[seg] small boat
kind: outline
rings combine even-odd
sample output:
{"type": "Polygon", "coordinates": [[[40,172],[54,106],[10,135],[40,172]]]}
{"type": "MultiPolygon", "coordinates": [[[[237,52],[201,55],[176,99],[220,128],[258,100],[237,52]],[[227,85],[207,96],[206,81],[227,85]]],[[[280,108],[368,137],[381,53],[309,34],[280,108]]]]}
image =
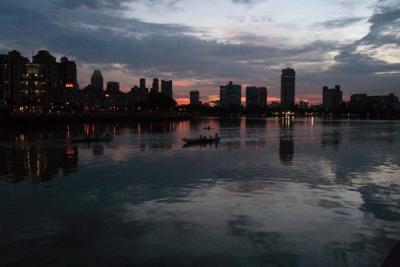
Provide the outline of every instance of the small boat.
{"type": "Polygon", "coordinates": [[[212,144],[216,144],[220,142],[221,138],[220,137],[216,137],[214,138],[205,138],[207,139],[199,138],[194,139],[188,138],[183,138],[182,140],[188,145],[199,145],[212,144]]]}
{"type": "Polygon", "coordinates": [[[109,142],[113,140],[113,137],[111,136],[104,136],[102,137],[89,137],[71,138],[70,141],[72,143],[94,143],[105,142],[109,142]]]}
{"type": "Polygon", "coordinates": [[[210,126],[206,127],[205,127],[202,129],[210,131],[214,129],[215,128],[211,128],[210,126]]]}

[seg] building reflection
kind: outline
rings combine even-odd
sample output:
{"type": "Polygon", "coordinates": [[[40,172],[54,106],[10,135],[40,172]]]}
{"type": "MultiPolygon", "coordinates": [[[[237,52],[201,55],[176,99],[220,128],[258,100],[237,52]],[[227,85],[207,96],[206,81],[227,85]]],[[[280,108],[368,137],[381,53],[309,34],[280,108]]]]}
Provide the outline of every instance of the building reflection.
{"type": "Polygon", "coordinates": [[[332,147],[336,149],[338,148],[341,142],[341,132],[338,130],[332,130],[334,131],[324,132],[322,133],[321,142],[321,146],[324,147],[332,147]]]}
{"type": "Polygon", "coordinates": [[[51,180],[55,176],[61,174],[65,176],[77,171],[78,167],[78,148],[75,146],[58,146],[53,147],[32,147],[5,149],[0,149],[0,176],[3,179],[15,182],[19,182],[28,178],[37,183],[51,180]]]}
{"type": "Polygon", "coordinates": [[[294,155],[294,130],[293,125],[291,120],[287,120],[283,119],[280,123],[279,138],[280,138],[279,147],[279,153],[281,162],[286,165],[290,165],[293,163],[294,155]]]}

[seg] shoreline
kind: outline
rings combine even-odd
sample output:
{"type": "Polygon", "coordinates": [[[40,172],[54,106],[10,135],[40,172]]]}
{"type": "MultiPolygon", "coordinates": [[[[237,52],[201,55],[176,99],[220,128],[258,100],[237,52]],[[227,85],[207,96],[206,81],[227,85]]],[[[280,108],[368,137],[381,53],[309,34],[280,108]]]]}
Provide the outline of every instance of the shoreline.
{"type": "MultiPolygon", "coordinates": [[[[279,119],[284,119],[284,117],[274,116],[247,116],[243,115],[237,116],[227,116],[223,114],[219,115],[196,114],[180,113],[122,113],[96,112],[94,113],[47,113],[43,114],[35,113],[0,113],[0,123],[4,124],[27,123],[40,123],[45,124],[71,122],[107,122],[114,121],[118,122],[141,121],[173,121],[210,118],[223,119],[244,119],[255,120],[270,119],[274,118],[279,119]]],[[[329,117],[317,116],[313,117],[319,121],[346,121],[350,120],[355,121],[399,121],[400,118],[394,117],[390,118],[384,117],[380,118],[355,116],[349,117],[343,117],[339,116],[335,117],[329,117]]],[[[303,120],[312,117],[302,116],[294,116],[291,120],[303,120]]]]}
{"type": "Polygon", "coordinates": [[[150,120],[148,121],[172,120],[187,120],[193,118],[193,116],[189,114],[169,113],[102,113],[48,113],[44,114],[32,113],[8,113],[0,114],[0,123],[7,124],[26,122],[50,123],[65,122],[85,122],[108,121],[143,121],[150,120]]]}

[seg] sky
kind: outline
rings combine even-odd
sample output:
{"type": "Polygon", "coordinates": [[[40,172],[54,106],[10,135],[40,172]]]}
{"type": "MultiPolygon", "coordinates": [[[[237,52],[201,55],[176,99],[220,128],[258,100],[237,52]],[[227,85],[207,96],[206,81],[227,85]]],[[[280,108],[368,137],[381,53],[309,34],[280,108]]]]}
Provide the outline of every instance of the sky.
{"type": "Polygon", "coordinates": [[[82,89],[89,83],[91,74],[95,69],[101,70],[106,81],[119,81],[123,91],[129,91],[132,86],[139,83],[140,76],[147,78],[149,87],[154,77],[174,80],[174,97],[181,103],[186,103],[190,90],[199,90],[203,101],[218,100],[219,86],[230,81],[247,86],[264,86],[268,88],[269,102],[279,100],[281,68],[294,67],[297,75],[296,100],[307,100],[316,104],[321,101],[322,86],[341,85],[347,100],[352,93],[367,93],[373,95],[394,93],[400,96],[400,0],[239,0],[47,0],[0,0],[0,54],[16,49],[29,58],[40,49],[47,49],[56,57],[66,56],[77,63],[79,84],[82,89]]]}

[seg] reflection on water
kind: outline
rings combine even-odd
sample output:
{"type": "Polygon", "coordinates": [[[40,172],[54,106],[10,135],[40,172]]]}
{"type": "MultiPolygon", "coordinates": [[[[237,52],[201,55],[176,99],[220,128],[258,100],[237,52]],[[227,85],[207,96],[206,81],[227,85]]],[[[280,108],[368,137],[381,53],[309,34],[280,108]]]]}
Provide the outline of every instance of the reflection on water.
{"type": "Polygon", "coordinates": [[[71,124],[38,129],[27,128],[9,129],[0,132],[0,208],[3,212],[0,221],[0,266],[76,266],[80,265],[99,266],[339,266],[378,266],[400,239],[400,191],[399,166],[400,124],[395,122],[323,121],[283,121],[272,119],[245,119],[237,120],[204,119],[178,122],[153,122],[106,124],[71,124]],[[65,141],[66,137],[107,133],[114,135],[114,142],[70,145],[65,141]],[[184,147],[182,138],[219,133],[223,139],[218,146],[213,145],[184,147]]]}
{"type": "Polygon", "coordinates": [[[291,164],[293,160],[294,156],[294,140],[293,136],[294,134],[294,130],[293,126],[290,122],[286,121],[283,121],[280,130],[280,138],[279,153],[281,160],[283,164],[291,164]]]}

